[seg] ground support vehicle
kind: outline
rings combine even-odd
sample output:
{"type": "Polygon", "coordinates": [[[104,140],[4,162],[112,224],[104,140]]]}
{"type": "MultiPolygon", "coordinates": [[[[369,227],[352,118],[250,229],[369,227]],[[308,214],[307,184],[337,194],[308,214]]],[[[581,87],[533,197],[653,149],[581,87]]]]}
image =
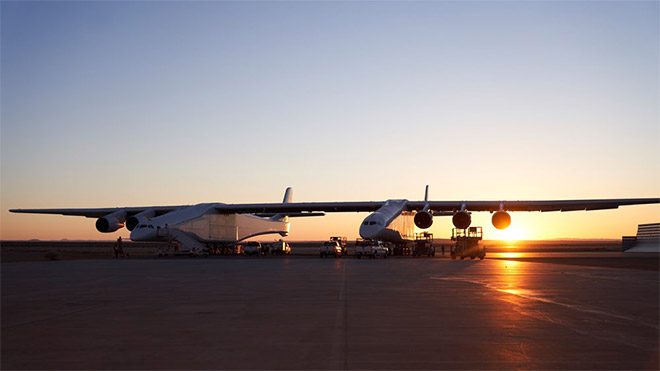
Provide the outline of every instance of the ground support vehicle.
{"type": "Polygon", "coordinates": [[[430,257],[435,256],[435,248],[433,245],[433,234],[428,232],[422,232],[424,233],[419,233],[415,235],[414,247],[412,254],[414,256],[426,256],[430,257]]]}
{"type": "Polygon", "coordinates": [[[357,240],[354,251],[354,255],[359,259],[363,257],[375,258],[378,257],[387,258],[389,253],[389,249],[383,245],[382,241],[370,240],[357,240]]]}
{"type": "Polygon", "coordinates": [[[412,251],[410,242],[406,242],[404,243],[395,244],[393,247],[391,255],[398,256],[408,256],[412,255],[412,251]]]}
{"type": "Polygon", "coordinates": [[[255,255],[257,256],[263,254],[262,247],[260,243],[255,241],[253,241],[246,243],[243,247],[243,253],[248,256],[252,256],[255,255]]]}
{"type": "Polygon", "coordinates": [[[324,242],[320,248],[319,256],[323,258],[330,256],[337,258],[342,257],[344,250],[340,244],[337,240],[332,240],[324,242]]]}
{"type": "Polygon", "coordinates": [[[211,253],[209,249],[202,246],[192,245],[194,246],[184,245],[176,238],[173,238],[168,241],[167,245],[159,248],[158,251],[158,257],[169,256],[186,256],[197,257],[201,256],[205,257],[210,255],[211,253]]]}
{"type": "Polygon", "coordinates": [[[336,241],[340,246],[342,250],[342,254],[345,255],[347,254],[347,237],[337,236],[333,236],[331,237],[330,237],[329,241],[336,241]]]}
{"type": "Polygon", "coordinates": [[[467,257],[474,259],[478,257],[480,259],[484,259],[486,254],[485,247],[479,246],[479,241],[481,241],[483,236],[482,227],[470,227],[466,229],[453,228],[451,240],[455,242],[450,252],[452,260],[458,258],[463,259],[467,257]]]}
{"type": "Polygon", "coordinates": [[[280,240],[271,244],[270,245],[270,251],[271,255],[287,255],[291,254],[291,250],[290,245],[286,242],[282,240],[280,240]]]}

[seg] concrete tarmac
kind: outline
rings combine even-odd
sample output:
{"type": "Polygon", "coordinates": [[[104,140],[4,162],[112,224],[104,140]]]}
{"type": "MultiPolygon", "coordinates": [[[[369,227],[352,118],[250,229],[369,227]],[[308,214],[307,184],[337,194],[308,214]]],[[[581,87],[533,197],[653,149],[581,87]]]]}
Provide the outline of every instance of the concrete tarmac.
{"type": "Polygon", "coordinates": [[[503,260],[455,261],[440,258],[340,259],[299,258],[245,258],[228,257],[199,259],[85,260],[2,264],[2,369],[522,369],[659,369],[659,280],[658,271],[503,260]]]}

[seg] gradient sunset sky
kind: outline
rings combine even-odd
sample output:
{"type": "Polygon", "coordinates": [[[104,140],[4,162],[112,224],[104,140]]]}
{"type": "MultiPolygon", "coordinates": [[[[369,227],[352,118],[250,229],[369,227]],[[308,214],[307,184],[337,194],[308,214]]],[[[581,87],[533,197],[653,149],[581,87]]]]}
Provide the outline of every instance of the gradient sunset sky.
{"type": "MultiPolygon", "coordinates": [[[[100,207],[187,204],[203,202],[280,202],[286,186],[293,186],[295,201],[383,200],[390,198],[422,199],[425,184],[430,184],[432,200],[479,200],[656,197],[660,196],[659,49],[660,10],[658,1],[351,2],[1,2],[1,110],[0,239],[111,239],[130,234],[124,229],[110,235],[96,232],[93,218],[8,214],[9,208],[100,207]]],[[[562,213],[514,213],[509,231],[494,231],[488,213],[473,214],[473,225],[484,225],[486,238],[614,238],[635,233],[638,223],[660,222],[660,205],[625,207],[617,210],[562,213]]],[[[338,214],[293,221],[290,239],[322,239],[339,234],[355,237],[363,214],[338,214]]],[[[431,230],[438,238],[450,235],[451,218],[437,218],[431,230]]]]}

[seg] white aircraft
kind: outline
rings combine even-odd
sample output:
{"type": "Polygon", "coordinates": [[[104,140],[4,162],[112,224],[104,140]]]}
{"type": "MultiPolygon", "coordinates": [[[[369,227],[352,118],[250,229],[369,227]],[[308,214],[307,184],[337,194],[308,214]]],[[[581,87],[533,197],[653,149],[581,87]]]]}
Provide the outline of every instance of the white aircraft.
{"type": "Polygon", "coordinates": [[[471,212],[491,211],[494,228],[505,229],[511,224],[510,212],[523,211],[563,211],[615,209],[619,206],[660,203],[660,198],[568,200],[496,201],[428,201],[428,186],[426,186],[424,201],[410,201],[403,199],[392,199],[384,201],[332,202],[292,202],[292,188],[287,188],[282,203],[231,204],[219,203],[204,203],[195,205],[73,209],[13,209],[9,212],[20,213],[53,214],[97,218],[96,227],[99,232],[108,233],[124,227],[131,231],[130,238],[134,241],[155,241],[175,238],[192,251],[199,252],[214,244],[232,244],[258,235],[273,234],[287,235],[290,227],[289,217],[323,216],[325,212],[371,212],[360,225],[359,233],[362,238],[403,244],[414,239],[415,226],[423,230],[432,226],[434,216],[451,216],[455,228],[466,229],[471,225],[471,212]]]}

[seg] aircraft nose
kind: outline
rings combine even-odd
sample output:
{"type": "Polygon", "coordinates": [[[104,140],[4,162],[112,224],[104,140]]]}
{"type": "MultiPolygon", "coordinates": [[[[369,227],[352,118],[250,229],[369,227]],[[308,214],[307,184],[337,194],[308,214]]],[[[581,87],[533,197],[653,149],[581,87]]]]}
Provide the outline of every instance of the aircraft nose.
{"type": "Polygon", "coordinates": [[[359,231],[360,236],[364,239],[370,239],[372,234],[370,230],[367,225],[361,225],[359,231]]]}
{"type": "Polygon", "coordinates": [[[384,227],[383,222],[379,219],[372,216],[365,219],[361,225],[359,231],[360,236],[365,239],[377,239],[379,234],[381,233],[384,227]]]}

